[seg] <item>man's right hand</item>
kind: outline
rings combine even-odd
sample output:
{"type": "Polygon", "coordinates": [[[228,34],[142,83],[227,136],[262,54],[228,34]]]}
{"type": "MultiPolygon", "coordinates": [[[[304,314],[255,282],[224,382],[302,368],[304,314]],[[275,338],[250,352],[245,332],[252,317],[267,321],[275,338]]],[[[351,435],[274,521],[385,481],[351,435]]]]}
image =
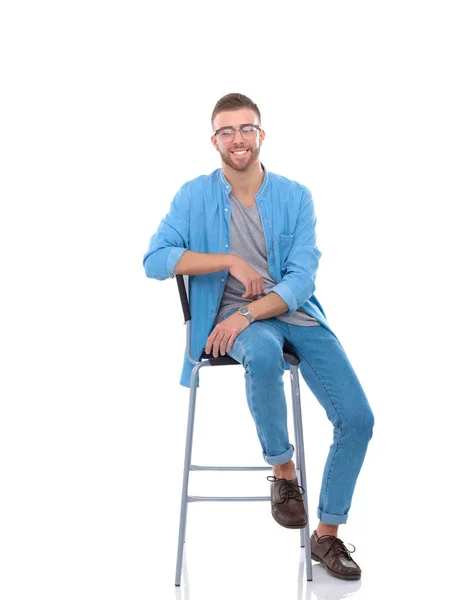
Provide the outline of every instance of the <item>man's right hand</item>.
{"type": "Polygon", "coordinates": [[[234,254],[234,260],[229,269],[229,273],[244,285],[246,291],[241,298],[250,299],[256,298],[261,295],[265,287],[261,274],[250,266],[247,262],[234,254]]]}

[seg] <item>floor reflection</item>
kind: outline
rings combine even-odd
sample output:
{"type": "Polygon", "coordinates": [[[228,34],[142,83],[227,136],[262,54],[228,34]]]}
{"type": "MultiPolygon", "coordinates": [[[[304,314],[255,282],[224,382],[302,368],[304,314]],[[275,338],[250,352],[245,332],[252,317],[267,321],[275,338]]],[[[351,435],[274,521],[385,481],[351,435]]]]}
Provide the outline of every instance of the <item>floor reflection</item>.
{"type": "Polygon", "coordinates": [[[298,600],[341,600],[355,597],[361,585],[361,580],[348,581],[339,579],[328,574],[323,566],[313,561],[313,581],[307,582],[305,570],[305,555],[303,549],[300,555],[298,574],[298,600]],[[303,595],[304,586],[307,592],[303,595]]]}
{"type": "MultiPolygon", "coordinates": [[[[298,585],[297,600],[343,600],[356,597],[361,585],[361,580],[349,581],[341,580],[328,574],[322,565],[313,562],[313,581],[306,582],[305,557],[304,549],[301,549],[298,570],[298,585]]],[[[189,583],[186,559],[186,552],[185,550],[183,555],[182,578],[181,586],[175,588],[175,596],[176,600],[189,600],[189,583]]]]}

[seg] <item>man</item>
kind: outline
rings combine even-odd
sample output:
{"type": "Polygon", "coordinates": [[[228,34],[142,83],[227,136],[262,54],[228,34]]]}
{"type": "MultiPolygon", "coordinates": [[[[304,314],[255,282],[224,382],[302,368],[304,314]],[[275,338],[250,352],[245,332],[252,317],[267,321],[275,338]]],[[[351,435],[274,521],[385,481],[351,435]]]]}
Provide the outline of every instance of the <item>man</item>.
{"type": "MultiPolygon", "coordinates": [[[[186,183],[175,196],[169,212],[150,241],[149,249],[144,258],[146,275],[160,280],[179,274],[189,274],[193,331],[191,354],[197,361],[204,351],[215,356],[229,354],[245,367],[247,400],[262,448],[264,460],[274,468],[271,483],[272,516],[280,525],[290,528],[304,528],[307,519],[292,457],[294,449],[289,441],[283,379],[284,368],[283,343],[288,341],[299,357],[301,374],[325,410],[334,428],[334,437],[325,466],[318,508],[319,523],[311,538],[312,557],[321,562],[332,575],[345,579],[360,579],[361,570],[337,535],[339,525],[346,523],[357,478],[372,434],[373,416],[365,394],[341,345],[328,324],[321,306],[314,295],[316,274],[321,253],[316,246],[314,205],[309,190],[300,184],[267,171],[260,161],[260,150],[265,137],[258,106],[242,94],[228,94],[217,102],[212,115],[212,143],[222,161],[222,168],[186,183]]],[[[192,366],[185,357],[181,383],[189,387],[192,366]]]]}

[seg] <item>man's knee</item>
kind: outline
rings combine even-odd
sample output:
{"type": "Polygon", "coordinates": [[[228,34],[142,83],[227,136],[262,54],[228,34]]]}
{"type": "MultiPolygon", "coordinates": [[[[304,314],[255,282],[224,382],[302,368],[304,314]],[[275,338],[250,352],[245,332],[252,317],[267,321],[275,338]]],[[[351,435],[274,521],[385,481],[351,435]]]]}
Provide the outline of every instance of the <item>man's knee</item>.
{"type": "Polygon", "coordinates": [[[372,437],[374,424],[374,416],[372,410],[366,401],[363,406],[360,406],[358,410],[354,411],[345,417],[345,425],[344,429],[352,434],[357,435],[361,438],[365,438],[369,441],[372,437]]]}
{"type": "Polygon", "coordinates": [[[261,370],[265,372],[270,371],[284,370],[283,350],[275,340],[261,340],[256,344],[245,349],[244,355],[242,363],[244,367],[252,372],[261,370]]]}

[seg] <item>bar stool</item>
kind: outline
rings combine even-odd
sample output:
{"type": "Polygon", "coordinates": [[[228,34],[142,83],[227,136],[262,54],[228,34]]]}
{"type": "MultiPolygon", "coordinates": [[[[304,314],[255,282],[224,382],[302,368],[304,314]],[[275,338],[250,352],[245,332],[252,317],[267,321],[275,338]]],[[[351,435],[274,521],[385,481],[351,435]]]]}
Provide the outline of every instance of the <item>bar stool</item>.
{"type": "MultiPolygon", "coordinates": [[[[221,496],[188,496],[189,473],[195,471],[272,471],[272,466],[234,466],[201,466],[191,464],[191,457],[195,414],[198,374],[200,369],[207,366],[239,365],[240,363],[227,355],[215,357],[203,354],[198,362],[191,357],[191,316],[188,298],[187,287],[183,275],[176,276],[186,327],[186,354],[189,360],[194,366],[191,376],[188,417],[181,502],[180,520],[176,569],[175,585],[180,587],[188,503],[192,502],[209,501],[231,502],[236,501],[270,501],[270,496],[225,497],[221,496]]],[[[308,581],[312,581],[312,569],[310,543],[309,518],[304,451],[304,447],[298,367],[300,361],[291,348],[284,347],[284,360],[289,364],[293,415],[297,475],[299,484],[305,491],[303,498],[305,509],[308,516],[307,524],[305,528],[300,529],[300,542],[305,551],[306,576],[308,581]]]]}

